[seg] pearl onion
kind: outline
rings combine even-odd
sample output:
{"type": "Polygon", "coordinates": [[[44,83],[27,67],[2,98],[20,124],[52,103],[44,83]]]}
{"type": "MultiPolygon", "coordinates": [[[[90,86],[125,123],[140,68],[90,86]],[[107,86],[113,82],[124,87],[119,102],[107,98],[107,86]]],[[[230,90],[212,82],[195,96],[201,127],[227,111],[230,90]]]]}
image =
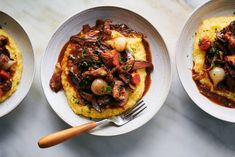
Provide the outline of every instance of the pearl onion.
{"type": "Polygon", "coordinates": [[[102,95],[107,94],[106,87],[108,86],[106,81],[105,81],[102,79],[98,79],[100,78],[96,79],[92,82],[91,87],[92,92],[97,95],[102,95]]]}
{"type": "Polygon", "coordinates": [[[116,39],[115,37],[114,44],[114,48],[119,51],[120,51],[120,52],[125,50],[126,48],[127,42],[125,38],[126,37],[117,37],[116,39]]]}
{"type": "Polygon", "coordinates": [[[212,80],[215,86],[221,81],[223,80],[225,76],[225,72],[223,68],[219,67],[214,67],[209,73],[210,77],[212,80]]]}

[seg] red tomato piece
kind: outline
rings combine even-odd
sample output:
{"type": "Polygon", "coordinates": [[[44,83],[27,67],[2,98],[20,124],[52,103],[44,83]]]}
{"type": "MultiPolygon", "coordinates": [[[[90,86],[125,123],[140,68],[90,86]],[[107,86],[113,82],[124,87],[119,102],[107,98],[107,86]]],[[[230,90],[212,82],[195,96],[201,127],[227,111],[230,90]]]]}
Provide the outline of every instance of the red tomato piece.
{"type": "Polygon", "coordinates": [[[131,74],[132,78],[131,79],[131,83],[136,86],[137,85],[139,84],[141,79],[139,74],[137,73],[133,73],[131,74]]]}
{"type": "Polygon", "coordinates": [[[4,71],[5,70],[0,70],[0,78],[7,80],[11,78],[10,74],[4,71]]]}
{"type": "Polygon", "coordinates": [[[113,53],[113,65],[115,66],[119,66],[120,65],[119,62],[119,52],[115,50],[113,53]]]}
{"type": "Polygon", "coordinates": [[[211,42],[210,41],[207,37],[203,37],[202,39],[199,39],[199,43],[198,44],[199,48],[203,51],[207,51],[211,46],[211,42]]]}

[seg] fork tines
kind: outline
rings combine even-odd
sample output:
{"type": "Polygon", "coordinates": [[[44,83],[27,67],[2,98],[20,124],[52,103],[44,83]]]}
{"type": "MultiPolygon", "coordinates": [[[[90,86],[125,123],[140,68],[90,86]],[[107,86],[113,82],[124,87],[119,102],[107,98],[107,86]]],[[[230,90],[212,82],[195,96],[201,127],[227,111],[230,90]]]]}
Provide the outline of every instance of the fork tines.
{"type": "Polygon", "coordinates": [[[130,120],[134,118],[138,115],[144,110],[147,108],[147,107],[144,102],[145,101],[141,100],[137,102],[134,107],[129,110],[128,111],[124,113],[122,117],[126,119],[129,119],[130,120]]]}

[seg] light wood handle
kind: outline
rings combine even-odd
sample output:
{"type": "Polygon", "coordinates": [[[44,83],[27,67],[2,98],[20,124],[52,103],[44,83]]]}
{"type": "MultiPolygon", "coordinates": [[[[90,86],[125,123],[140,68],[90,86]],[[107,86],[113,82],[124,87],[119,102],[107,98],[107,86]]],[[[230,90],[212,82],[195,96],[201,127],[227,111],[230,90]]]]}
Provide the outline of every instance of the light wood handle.
{"type": "Polygon", "coordinates": [[[50,134],[44,137],[39,140],[38,144],[40,148],[47,148],[56,145],[74,137],[79,135],[92,129],[96,127],[96,122],[91,122],[72,128],[71,128],[57,132],[50,134]]]}

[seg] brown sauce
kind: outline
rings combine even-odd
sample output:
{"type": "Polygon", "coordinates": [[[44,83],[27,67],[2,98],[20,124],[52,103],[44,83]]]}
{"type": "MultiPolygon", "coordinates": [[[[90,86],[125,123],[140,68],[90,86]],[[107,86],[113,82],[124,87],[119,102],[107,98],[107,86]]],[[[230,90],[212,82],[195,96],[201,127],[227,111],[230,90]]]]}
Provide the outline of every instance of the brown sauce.
{"type": "MultiPolygon", "coordinates": [[[[209,88],[202,84],[197,80],[193,79],[195,82],[200,93],[205,96],[211,101],[219,105],[224,106],[230,108],[235,108],[235,102],[223,96],[219,95],[215,93],[212,93],[209,88]]],[[[193,75],[195,74],[194,70],[193,73],[192,71],[193,75]]]]}
{"type": "Polygon", "coordinates": [[[69,45],[69,40],[63,47],[60,52],[57,62],[57,63],[61,63],[64,57],[64,55],[68,45],[69,45]]]}
{"type": "MultiPolygon", "coordinates": [[[[152,63],[152,58],[149,44],[145,39],[141,40],[143,41],[143,44],[145,49],[146,55],[146,59],[147,61],[152,63]]],[[[145,82],[145,89],[143,95],[144,96],[146,94],[150,87],[152,81],[151,80],[151,74],[150,76],[151,71],[147,70],[147,74],[145,82]]]]}

